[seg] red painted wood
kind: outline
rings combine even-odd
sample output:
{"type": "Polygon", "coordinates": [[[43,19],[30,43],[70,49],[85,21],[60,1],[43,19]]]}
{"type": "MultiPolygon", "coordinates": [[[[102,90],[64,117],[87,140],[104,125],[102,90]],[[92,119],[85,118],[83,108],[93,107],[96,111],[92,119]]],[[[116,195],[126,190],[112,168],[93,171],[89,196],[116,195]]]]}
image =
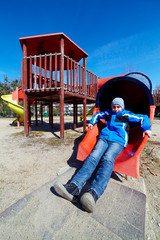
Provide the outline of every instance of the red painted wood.
{"type": "Polygon", "coordinates": [[[79,67],[79,92],[81,93],[82,92],[81,87],[81,70],[82,72],[81,68],[82,69],[80,65],[79,67]]]}
{"type": "Polygon", "coordinates": [[[60,59],[60,88],[61,86],[60,95],[60,138],[64,139],[64,38],[62,37],[61,36],[60,43],[61,54],[60,59]]]}
{"type": "MultiPolygon", "coordinates": [[[[60,43],[60,37],[63,36],[65,45],[64,54],[68,56],[69,55],[68,53],[72,50],[72,51],[74,54],[74,59],[77,63],[78,62],[85,56],[86,57],[89,55],[83,50],[69,38],[63,33],[61,32],[62,33],[57,33],[41,35],[26,37],[20,38],[20,43],[23,49],[23,41],[26,41],[27,45],[27,56],[33,55],[32,56],[41,54],[40,53],[40,49],[36,46],[39,46],[39,43],[41,43],[41,51],[44,52],[44,51],[47,53],[55,53],[59,49],[60,43]]],[[[69,56],[69,57],[73,57],[71,56],[69,56]]]]}
{"type": "Polygon", "coordinates": [[[87,95],[89,95],[89,89],[90,91],[89,87],[90,89],[89,81],[90,83],[89,75],[90,77],[90,73],[91,72],[87,71],[88,75],[88,79],[87,88],[87,95]]]}
{"type": "Polygon", "coordinates": [[[82,66],[82,93],[84,93],[84,68],[82,66]]]}
{"type": "Polygon", "coordinates": [[[48,87],[47,86],[46,81],[47,83],[47,54],[45,54],[45,60],[44,73],[44,88],[48,87]]]}
{"type": "MultiPolygon", "coordinates": [[[[22,62],[22,82],[23,90],[26,90],[23,97],[24,101],[24,106],[28,111],[28,101],[32,101],[36,100],[41,101],[48,101],[55,100],[60,102],[61,122],[60,124],[63,125],[61,128],[60,135],[64,137],[64,101],[72,104],[74,102],[81,103],[85,103],[84,107],[86,110],[86,101],[93,102],[95,99],[88,95],[90,91],[89,84],[91,74],[87,70],[87,87],[86,84],[86,58],[88,55],[73,42],[62,33],[60,34],[55,34],[22,38],[20,40],[23,51],[23,56],[28,57],[28,61],[25,57],[22,62]],[[68,91],[64,90],[64,70],[67,70],[67,80],[66,87],[68,91]],[[77,63],[83,58],[83,67],[77,63]],[[66,58],[64,62],[64,53],[68,57],[66,58]],[[36,47],[41,43],[41,48],[36,47]],[[52,89],[53,85],[53,79],[54,81],[54,89],[52,89]],[[53,70],[54,72],[54,79],[53,76],[53,70]],[[60,72],[60,78],[58,77],[60,72]],[[33,87],[33,82],[34,84],[34,90],[33,87]]],[[[24,117],[25,121],[24,125],[27,126],[27,115],[24,109],[26,118],[24,117]]],[[[91,87],[95,89],[95,83],[91,87]]],[[[25,134],[28,132],[25,130],[25,134]]],[[[85,120],[85,114],[84,117],[85,120]]]]}
{"type": "Polygon", "coordinates": [[[92,87],[93,89],[92,96],[94,96],[94,74],[92,72],[92,87]]]}
{"type": "Polygon", "coordinates": [[[53,103],[51,101],[51,127],[53,130],[53,103]]]}
{"type": "Polygon", "coordinates": [[[40,53],[40,58],[39,59],[40,63],[39,68],[39,87],[41,90],[42,86],[42,56],[40,53]]]}
{"type": "Polygon", "coordinates": [[[76,104],[74,102],[73,107],[73,128],[75,131],[76,127],[76,104]]]}
{"type": "Polygon", "coordinates": [[[43,105],[42,104],[40,105],[41,109],[41,124],[43,124],[43,105]]]}
{"type": "Polygon", "coordinates": [[[76,90],[78,93],[78,62],[76,65],[77,73],[77,75],[76,84],[77,82],[76,86],[76,90]]]}
{"type": "Polygon", "coordinates": [[[67,55],[67,90],[69,90],[69,57],[67,55]]]}
{"type": "Polygon", "coordinates": [[[36,126],[38,126],[38,121],[37,108],[37,101],[35,101],[35,116],[36,126]]]}
{"type": "Polygon", "coordinates": [[[73,88],[72,85],[72,59],[70,59],[70,88],[71,92],[73,88]]]}
{"type": "MultiPolygon", "coordinates": [[[[24,57],[23,64],[23,73],[24,73],[22,81],[23,83],[23,89],[27,89],[28,76],[27,67],[27,48],[25,40],[23,43],[23,59],[24,57]]],[[[23,94],[23,98],[24,114],[24,130],[25,136],[28,136],[29,135],[28,126],[28,115],[27,117],[28,113],[27,115],[28,110],[27,112],[28,108],[28,98],[26,93],[23,94]]]]}
{"type": "Polygon", "coordinates": [[[52,54],[50,54],[50,75],[49,86],[51,89],[52,85],[52,54]]]}
{"type": "Polygon", "coordinates": [[[55,88],[57,88],[57,53],[55,53],[55,88]]]}
{"type": "Polygon", "coordinates": [[[75,60],[73,63],[73,89],[75,93],[75,60]]]}
{"type": "Polygon", "coordinates": [[[35,56],[34,59],[34,89],[37,89],[37,56],[35,56]]]}
{"type": "Polygon", "coordinates": [[[83,75],[84,89],[84,93],[85,97],[83,101],[83,132],[87,131],[86,130],[86,102],[87,104],[86,97],[86,59],[84,56],[83,60],[83,64],[84,70],[83,69],[84,73],[83,75]]]}
{"type": "Polygon", "coordinates": [[[32,57],[30,55],[29,62],[30,63],[29,72],[30,76],[29,87],[30,89],[34,88],[32,86],[32,57]]]}

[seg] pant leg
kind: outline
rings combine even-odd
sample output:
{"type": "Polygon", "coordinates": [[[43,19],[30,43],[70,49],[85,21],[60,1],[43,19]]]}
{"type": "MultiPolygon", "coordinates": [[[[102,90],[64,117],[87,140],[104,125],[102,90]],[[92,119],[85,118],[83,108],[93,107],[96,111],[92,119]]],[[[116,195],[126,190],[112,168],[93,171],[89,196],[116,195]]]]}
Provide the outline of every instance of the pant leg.
{"type": "Polygon", "coordinates": [[[105,152],[108,147],[108,143],[107,140],[103,139],[99,139],[95,147],[91,153],[87,158],[83,165],[76,175],[75,175],[71,181],[71,183],[72,183],[76,184],[79,189],[80,192],[82,188],[87,180],[89,179],[96,168],[101,158],[105,152]]]}
{"type": "Polygon", "coordinates": [[[103,193],[106,188],[112,173],[114,165],[115,159],[120,153],[123,149],[124,148],[121,144],[113,142],[108,142],[108,148],[104,154],[101,160],[100,166],[96,174],[95,178],[90,186],[88,190],[92,189],[97,193],[98,197],[99,198],[103,193]]]}

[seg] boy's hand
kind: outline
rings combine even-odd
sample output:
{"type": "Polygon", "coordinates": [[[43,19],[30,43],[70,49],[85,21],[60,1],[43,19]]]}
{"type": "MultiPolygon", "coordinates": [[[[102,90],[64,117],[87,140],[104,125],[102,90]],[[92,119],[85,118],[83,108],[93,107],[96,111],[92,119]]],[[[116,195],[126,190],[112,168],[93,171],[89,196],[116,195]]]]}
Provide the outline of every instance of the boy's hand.
{"type": "Polygon", "coordinates": [[[147,130],[143,132],[143,137],[146,135],[148,135],[148,137],[151,137],[152,133],[152,131],[151,130],[147,130]]]}
{"type": "Polygon", "coordinates": [[[90,123],[87,125],[89,126],[87,127],[92,129],[93,127],[94,126],[90,123]]]}

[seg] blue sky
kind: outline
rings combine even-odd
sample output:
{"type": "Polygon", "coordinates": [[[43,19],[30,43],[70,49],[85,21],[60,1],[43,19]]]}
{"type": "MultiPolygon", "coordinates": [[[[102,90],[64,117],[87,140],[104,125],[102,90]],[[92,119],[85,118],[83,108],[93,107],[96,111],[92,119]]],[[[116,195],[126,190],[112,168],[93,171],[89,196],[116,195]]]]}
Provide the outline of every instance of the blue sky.
{"type": "Polygon", "coordinates": [[[28,0],[24,2],[20,0],[2,0],[0,4],[1,13],[0,16],[0,50],[1,54],[0,61],[0,80],[4,80],[4,75],[7,75],[10,80],[21,77],[21,66],[22,52],[19,40],[20,37],[62,32],[65,34],[85,51],[89,55],[87,59],[87,69],[91,71],[100,77],[104,78],[124,74],[130,71],[144,72],[152,80],[153,89],[160,84],[160,13],[160,0],[78,0],[80,1],[66,0],[57,1],[51,0],[28,0]]]}

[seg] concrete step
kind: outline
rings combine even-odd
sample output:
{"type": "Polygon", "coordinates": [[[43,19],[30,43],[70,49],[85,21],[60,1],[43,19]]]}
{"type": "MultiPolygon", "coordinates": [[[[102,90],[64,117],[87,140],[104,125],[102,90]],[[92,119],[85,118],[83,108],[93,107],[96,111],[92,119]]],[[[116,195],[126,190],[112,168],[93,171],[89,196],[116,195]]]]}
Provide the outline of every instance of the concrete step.
{"type": "Polygon", "coordinates": [[[55,240],[65,239],[72,240],[70,239],[83,240],[81,239],[94,240],[100,239],[107,240],[120,240],[118,239],[128,240],[145,239],[145,219],[146,197],[144,193],[125,186],[112,178],[109,183],[107,188],[101,198],[97,202],[95,211],[92,213],[88,213],[83,210],[80,203],[76,204],[71,203],[57,195],[54,191],[53,184],[59,179],[62,183],[66,183],[71,178],[75,171],[75,168],[71,168],[65,172],[65,173],[33,192],[29,195],[20,200],[0,214],[0,239],[7,240],[7,239],[26,240],[24,239],[44,240],[57,239],[55,240]]]}

